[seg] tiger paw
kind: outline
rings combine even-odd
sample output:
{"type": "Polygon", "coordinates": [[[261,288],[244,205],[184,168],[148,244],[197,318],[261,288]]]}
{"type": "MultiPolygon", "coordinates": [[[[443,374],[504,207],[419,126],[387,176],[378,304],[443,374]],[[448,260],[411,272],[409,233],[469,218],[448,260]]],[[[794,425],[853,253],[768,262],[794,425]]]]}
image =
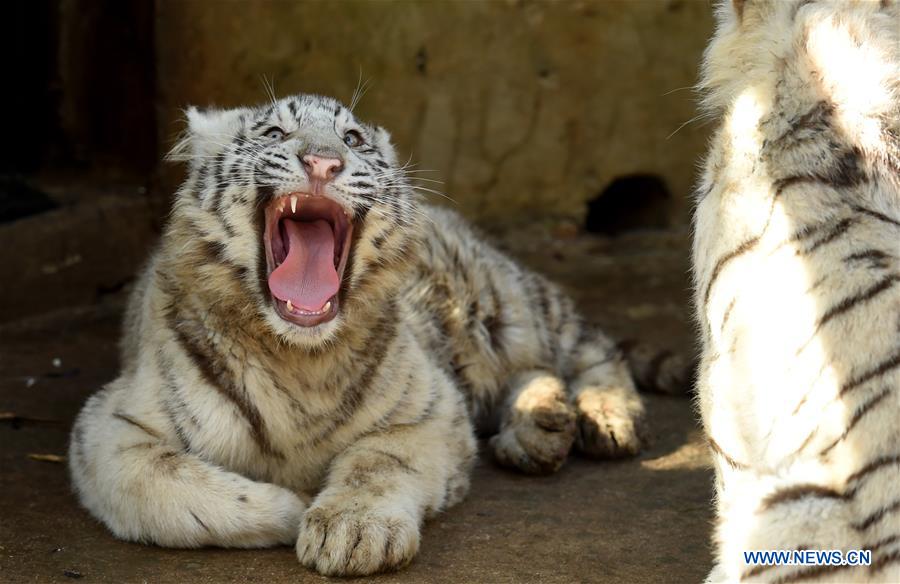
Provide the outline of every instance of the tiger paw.
{"type": "Polygon", "coordinates": [[[501,465],[517,469],[530,474],[547,474],[557,471],[564,463],[575,439],[575,411],[567,401],[562,383],[558,378],[548,375],[531,375],[525,386],[510,406],[499,433],[493,437],[490,442],[495,458],[501,465]]]}
{"type": "Polygon", "coordinates": [[[576,400],[577,420],[577,431],[576,446],[579,451],[591,457],[607,459],[634,456],[640,452],[643,442],[643,408],[636,396],[632,398],[623,391],[605,389],[583,391],[576,400]]]}
{"type": "Polygon", "coordinates": [[[399,512],[370,510],[359,510],[336,504],[315,505],[308,510],[301,524],[296,550],[299,561],[304,565],[328,576],[362,576],[399,568],[410,562],[417,553],[419,545],[419,528],[416,519],[399,512]]]}

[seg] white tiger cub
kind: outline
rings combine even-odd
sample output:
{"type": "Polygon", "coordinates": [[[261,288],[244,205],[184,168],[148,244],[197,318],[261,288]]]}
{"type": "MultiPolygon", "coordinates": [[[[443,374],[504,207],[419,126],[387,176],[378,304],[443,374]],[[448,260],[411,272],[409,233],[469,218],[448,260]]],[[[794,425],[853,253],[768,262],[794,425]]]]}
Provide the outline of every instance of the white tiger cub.
{"type": "Polygon", "coordinates": [[[716,562],[709,581],[839,581],[900,582],[900,8],[896,1],[825,0],[747,1],[724,2],[717,10],[718,27],[706,54],[701,86],[706,93],[706,106],[723,119],[714,135],[698,194],[693,255],[696,300],[703,350],[699,376],[699,407],[715,460],[718,521],[715,528],[716,562]],[[743,550],[871,550],[871,565],[752,565],[744,562],[743,550]]]}
{"type": "MultiPolygon", "coordinates": [[[[454,214],[419,204],[384,130],[361,122],[345,107],[330,98],[302,95],[254,108],[188,113],[190,131],[173,156],[189,161],[189,176],[179,192],[160,246],[141,277],[127,309],[121,376],[88,400],[73,428],[69,461],[74,484],[83,504],[120,538],[177,547],[216,546],[251,547],[295,543],[300,562],[325,574],[367,574],[404,565],[416,554],[423,519],[460,501],[466,494],[476,446],[472,423],[498,412],[499,432],[490,443],[499,462],[529,472],[551,472],[561,467],[574,441],[583,452],[604,458],[634,454],[641,447],[638,426],[644,410],[619,348],[577,316],[570,300],[548,281],[523,269],[482,242],[454,214]]],[[[658,358],[637,368],[639,382],[667,386],[678,384],[679,360],[658,358]]]]}

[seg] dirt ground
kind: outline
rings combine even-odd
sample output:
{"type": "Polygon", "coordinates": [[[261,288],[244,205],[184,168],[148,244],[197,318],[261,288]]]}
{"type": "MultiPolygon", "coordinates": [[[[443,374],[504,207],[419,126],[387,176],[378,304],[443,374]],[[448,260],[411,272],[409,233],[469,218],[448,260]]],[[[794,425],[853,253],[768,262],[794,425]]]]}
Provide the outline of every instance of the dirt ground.
{"type": "MultiPolygon", "coordinates": [[[[488,456],[481,456],[468,500],[425,525],[420,556],[405,570],[371,579],[382,582],[629,582],[700,582],[712,563],[709,549],[711,477],[708,458],[688,397],[648,396],[652,443],[639,458],[621,462],[599,462],[573,457],[557,475],[535,479],[496,468],[488,456]]],[[[0,326],[0,582],[311,582],[328,580],[299,566],[291,548],[259,550],[171,550],[119,542],[79,507],[71,492],[65,462],[34,460],[33,455],[65,455],[70,423],[86,397],[117,374],[116,344],[122,303],[121,293],[88,308],[70,308],[0,326]]],[[[585,311],[619,338],[641,338],[675,350],[693,351],[688,305],[687,236],[682,232],[631,234],[614,239],[566,235],[565,230],[549,238],[522,231],[501,236],[508,248],[570,289],[585,311]]]]}

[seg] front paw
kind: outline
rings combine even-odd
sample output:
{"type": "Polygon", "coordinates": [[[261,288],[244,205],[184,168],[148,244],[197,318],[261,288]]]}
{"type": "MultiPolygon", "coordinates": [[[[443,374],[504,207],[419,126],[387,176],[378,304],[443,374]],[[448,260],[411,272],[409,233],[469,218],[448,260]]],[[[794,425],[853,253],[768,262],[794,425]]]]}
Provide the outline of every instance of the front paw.
{"type": "Polygon", "coordinates": [[[349,506],[323,504],[311,506],[302,520],[296,549],[299,560],[303,565],[329,576],[360,576],[399,568],[410,562],[418,551],[419,543],[419,528],[417,520],[405,514],[376,510],[354,509],[349,506]]]}
{"type": "Polygon", "coordinates": [[[578,429],[576,443],[578,450],[591,457],[608,459],[633,456],[639,453],[642,447],[643,421],[643,410],[638,398],[627,397],[616,391],[593,392],[589,390],[578,397],[576,404],[578,415],[578,429]]]}

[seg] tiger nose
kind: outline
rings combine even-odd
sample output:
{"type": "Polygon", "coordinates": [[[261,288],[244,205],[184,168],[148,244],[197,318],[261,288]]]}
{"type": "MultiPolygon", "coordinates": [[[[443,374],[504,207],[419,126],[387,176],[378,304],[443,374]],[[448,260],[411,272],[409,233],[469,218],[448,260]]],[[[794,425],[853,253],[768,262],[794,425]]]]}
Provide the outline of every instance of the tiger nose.
{"type": "Polygon", "coordinates": [[[315,180],[330,181],[342,171],[343,167],[343,161],[338,158],[332,158],[324,157],[313,154],[307,154],[301,157],[301,159],[305,170],[309,178],[315,180]]]}

